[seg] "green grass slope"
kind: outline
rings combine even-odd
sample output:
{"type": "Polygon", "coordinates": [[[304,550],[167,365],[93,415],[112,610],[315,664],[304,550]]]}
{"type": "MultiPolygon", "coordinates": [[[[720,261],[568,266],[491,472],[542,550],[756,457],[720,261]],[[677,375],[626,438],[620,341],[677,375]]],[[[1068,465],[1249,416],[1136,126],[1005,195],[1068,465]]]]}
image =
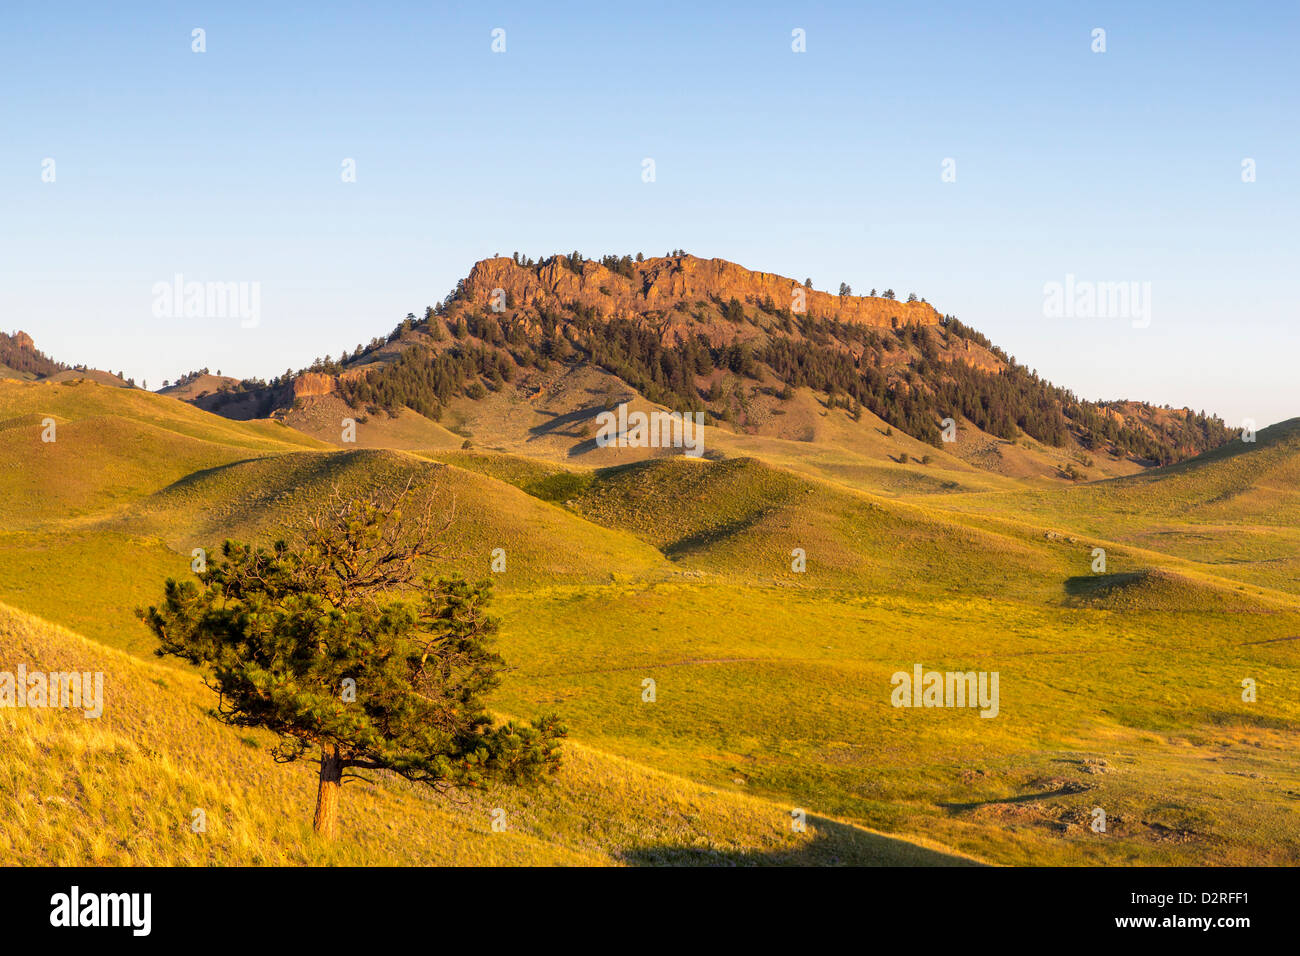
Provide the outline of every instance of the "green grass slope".
{"type": "Polygon", "coordinates": [[[1300,524],[1300,417],[1259,430],[1255,442],[1235,441],[1197,457],[1137,475],[1093,486],[1091,492],[1098,501],[1116,510],[1143,502],[1159,502],[1159,510],[1167,516],[1180,516],[1200,522],[1247,524],[1256,522],[1300,524]]]}
{"type": "Polygon", "coordinates": [[[1300,863],[1300,603],[1296,594],[1295,428],[1266,429],[1257,445],[1125,479],[1057,489],[935,460],[882,474],[869,453],[799,466],[796,440],[766,437],[748,455],[715,461],[668,458],[606,466],[481,450],[388,451],[328,449],[277,424],[229,422],[157,395],[84,385],[0,385],[0,484],[0,599],[81,631],[95,644],[0,608],[0,662],[96,660],[113,673],[118,709],[98,723],[63,713],[0,711],[15,747],[0,753],[0,778],[17,799],[0,817],[0,847],[25,860],[170,862],[896,862],[930,839],[992,863],[1300,863]],[[572,760],[550,795],[489,794],[457,806],[390,781],[349,793],[344,823],[360,834],[353,847],[319,850],[306,828],[314,782],[308,768],[275,768],[255,734],[246,742],[204,717],[205,693],[185,669],[121,655],[104,644],[146,656],[152,643],[131,609],[158,599],[164,577],[187,574],[190,550],[232,536],[264,541],[281,535],[336,486],[348,494],[407,483],[437,489],[454,515],[442,566],[497,583],[502,653],[511,666],[493,705],[512,715],[557,711],[573,731],[572,760]],[[1002,701],[996,720],[969,710],[910,710],[890,706],[890,674],[914,666],[1000,672],[1002,701]],[[186,828],[192,806],[219,806],[220,841],[196,842],[186,828]],[[815,813],[816,837],[783,843],[792,807],[815,813]],[[29,448],[43,417],[56,417],[63,447],[29,448]],[[487,812],[505,806],[512,829],[493,835],[487,812]],[[845,821],[906,839],[892,845],[845,825],[845,821]],[[1105,837],[1087,827],[1099,805],[1111,821],[1105,837]],[[1093,547],[1107,549],[1107,571],[1090,573],[1093,547]],[[506,572],[490,574],[492,549],[505,549],[506,572]],[[1258,682],[1258,701],[1241,699],[1244,678],[1258,682]],[[793,548],[807,552],[807,571],[791,570],[793,548]],[[657,701],[642,701],[644,679],[657,682],[657,701]]]}
{"type": "Polygon", "coordinates": [[[205,412],[189,404],[144,390],[108,388],[87,380],[76,380],[60,383],[40,382],[30,383],[0,382],[0,413],[5,419],[22,415],[41,416],[51,415],[67,421],[109,415],[144,422],[194,438],[239,447],[279,450],[328,446],[281,424],[269,420],[235,421],[205,412]]]}
{"type": "Polygon", "coordinates": [[[882,595],[735,586],[713,582],[586,586],[502,595],[503,652],[513,665],[500,696],[510,712],[557,711],[577,737],[601,749],[713,785],[799,806],[809,803],[877,830],[930,838],[988,860],[1008,864],[1300,864],[1300,614],[1078,609],[988,598],[911,595],[905,590],[882,595]],[[919,664],[940,671],[990,671],[1000,673],[1000,713],[991,720],[968,708],[920,709],[891,706],[891,676],[919,664]],[[1099,806],[1108,814],[1107,834],[1091,832],[1091,812],[1099,806]],[[1242,679],[1257,682],[1258,700],[1242,701],[1242,679]],[[655,701],[642,698],[646,679],[655,681],[655,701]]]}
{"type": "MultiPolygon", "coordinates": [[[[435,572],[455,571],[472,580],[491,578],[501,590],[548,584],[662,578],[675,573],[670,561],[633,535],[595,525],[490,477],[400,452],[359,450],[267,455],[199,469],[150,494],[120,492],[123,474],[133,474],[136,488],[157,484],[147,456],[116,461],[116,477],[100,490],[96,512],[65,508],[62,522],[47,517],[61,510],[47,505],[40,527],[0,533],[0,598],[110,645],[135,651],[148,646],[151,638],[133,610],[158,601],[165,578],[187,576],[193,550],[201,547],[213,555],[227,537],[268,544],[302,522],[336,488],[350,496],[386,488],[395,493],[411,481],[417,492],[435,494],[439,513],[449,520],[435,572]],[[505,572],[492,572],[493,551],[504,550],[505,572]]],[[[154,436],[159,431],[142,423],[115,423],[123,434],[154,436]]],[[[146,447],[142,442],[127,442],[128,452],[146,447]]]]}
{"type": "Polygon", "coordinates": [[[138,390],[109,388],[83,380],[60,384],[0,382],[0,517],[8,529],[35,525],[50,519],[64,519],[120,505],[199,469],[257,455],[326,446],[274,423],[233,423],[177,401],[138,390]],[[53,420],[53,441],[45,441],[47,420],[53,420]]]}
{"type": "Polygon", "coordinates": [[[493,550],[505,550],[506,572],[497,576],[502,586],[608,580],[616,576],[663,574],[671,569],[661,556],[631,535],[596,526],[493,478],[405,453],[385,450],[357,450],[327,453],[301,452],[245,461],[193,473],[114,517],[107,526],[158,537],[185,554],[194,546],[212,547],[226,537],[267,542],[282,534],[282,528],[297,526],[336,489],[348,497],[384,489],[397,493],[410,482],[416,495],[433,494],[440,514],[450,523],[444,536],[443,566],[473,578],[490,577],[493,550]]]}
{"type": "Polygon", "coordinates": [[[951,495],[943,500],[942,507],[958,512],[1033,521],[1193,562],[1219,578],[1253,584],[1294,595],[1300,594],[1300,419],[1294,419],[1260,430],[1254,443],[1235,441],[1196,458],[1132,476],[1067,488],[1024,488],[1014,493],[993,492],[951,495]]]}
{"type": "Polygon", "coordinates": [[[1054,592],[1069,572],[1068,556],[1026,532],[1007,534],[967,526],[925,507],[880,498],[745,458],[715,462],[674,457],[598,471],[571,503],[574,511],[591,521],[637,534],[686,569],[744,580],[876,591],[918,590],[923,591],[974,590],[1003,594],[1009,589],[1042,596],[1054,592]],[[802,548],[807,560],[806,572],[793,571],[793,550],[802,548]]]}
{"type": "Polygon", "coordinates": [[[66,709],[0,709],[0,783],[7,797],[0,808],[0,856],[19,865],[536,865],[803,863],[946,865],[970,862],[938,847],[898,840],[809,813],[807,833],[792,832],[789,807],[706,787],[574,744],[566,745],[563,769],[552,784],[529,790],[498,789],[445,797],[379,773],[371,785],[349,784],[341,800],[341,840],[330,846],[316,840],[309,829],[316,777],[311,763],[277,766],[268,754],[269,735],[222,726],[207,715],[213,696],[193,675],[128,657],[0,604],[0,669],[100,671],[104,676],[104,714],[96,720],[66,709]],[[506,830],[492,830],[492,812],[505,810],[506,830]],[[194,832],[195,809],[204,811],[205,829],[194,832]]]}

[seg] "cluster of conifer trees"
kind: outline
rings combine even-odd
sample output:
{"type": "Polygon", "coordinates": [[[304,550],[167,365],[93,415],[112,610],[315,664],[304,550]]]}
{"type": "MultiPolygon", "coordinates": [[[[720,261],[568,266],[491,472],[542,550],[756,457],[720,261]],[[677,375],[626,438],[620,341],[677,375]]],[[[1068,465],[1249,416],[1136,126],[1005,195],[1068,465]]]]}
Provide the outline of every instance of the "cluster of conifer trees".
{"type": "MultiPolygon", "coordinates": [[[[1088,448],[1102,450],[1112,445],[1121,451],[1164,463],[1222,443],[1233,434],[1219,420],[1201,415],[1177,416],[1155,434],[1121,422],[1104,404],[1085,401],[1043,379],[951,316],[939,328],[907,325],[881,330],[828,317],[797,316],[764,302],[752,313],[735,300],[712,303],[732,323],[749,322],[768,334],[718,347],[699,333],[666,346],[655,323],[605,317],[593,308],[576,303],[559,310],[538,306],[528,313],[510,312],[428,309],[423,323],[404,322],[390,341],[412,330],[427,333],[438,345],[411,344],[396,361],[339,384],[349,404],[379,406],[394,413],[404,405],[435,419],[451,398],[463,394],[476,398],[511,381],[518,367],[586,360],[614,374],[653,401],[681,411],[703,411],[717,418],[733,419],[726,391],[700,384],[720,369],[753,381],[776,377],[787,400],[801,386],[826,394],[829,408],[843,407],[857,418],[865,408],[892,426],[923,441],[941,445],[940,424],[944,418],[965,418],[987,433],[1012,440],[1022,432],[1047,445],[1062,447],[1073,430],[1088,448]],[[952,347],[963,340],[984,347],[1005,364],[993,372],[968,362],[952,347]]],[[[632,268],[631,258],[601,260],[611,268],[632,268]]]]}
{"type": "Polygon", "coordinates": [[[44,377],[66,370],[68,366],[50,359],[41,352],[33,347],[20,346],[18,334],[13,336],[0,332],[0,364],[20,373],[25,373],[40,377],[44,377]]]}
{"type": "Polygon", "coordinates": [[[352,407],[377,406],[394,414],[405,406],[435,420],[440,419],[442,407],[452,398],[463,393],[481,399],[489,388],[495,390],[513,379],[516,370],[514,362],[505,354],[479,343],[465,343],[437,353],[420,345],[413,345],[404,350],[393,363],[367,371],[361,376],[340,379],[339,386],[343,397],[352,407]]]}

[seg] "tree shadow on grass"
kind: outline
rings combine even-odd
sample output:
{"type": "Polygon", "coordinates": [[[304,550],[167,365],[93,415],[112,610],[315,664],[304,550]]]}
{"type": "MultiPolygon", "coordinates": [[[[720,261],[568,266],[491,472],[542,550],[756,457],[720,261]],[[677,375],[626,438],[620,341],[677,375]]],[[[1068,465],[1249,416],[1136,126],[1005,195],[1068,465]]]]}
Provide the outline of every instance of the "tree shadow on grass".
{"type": "Polygon", "coordinates": [[[621,852],[618,857],[629,866],[899,866],[918,867],[941,866],[984,866],[980,862],[957,854],[919,845],[906,840],[870,832],[851,825],[820,817],[808,816],[807,823],[809,834],[796,840],[792,832],[788,838],[790,846],[786,848],[728,850],[663,844],[630,848],[621,852]]]}
{"type": "Polygon", "coordinates": [[[1076,783],[1067,783],[1054,790],[1037,792],[1009,797],[962,803],[944,803],[938,805],[947,810],[955,812],[964,812],[987,806],[1005,805],[1032,802],[1067,796],[1087,791],[1092,787],[1076,783]]]}
{"type": "Polygon", "coordinates": [[[1134,572],[1107,574],[1079,575],[1065,579],[1064,586],[1067,596],[1075,598],[1088,598],[1106,595],[1116,588],[1121,588],[1141,582],[1149,573],[1144,570],[1134,572]]]}
{"type": "Polygon", "coordinates": [[[711,527],[673,542],[661,548],[662,553],[671,560],[677,560],[708,548],[754,527],[768,512],[763,509],[740,518],[711,527]]]}
{"type": "Polygon", "coordinates": [[[529,428],[530,440],[551,435],[556,433],[565,434],[565,429],[573,425],[593,420],[601,412],[608,410],[603,404],[595,404],[562,414],[539,409],[535,410],[538,414],[549,417],[547,421],[529,428]]]}

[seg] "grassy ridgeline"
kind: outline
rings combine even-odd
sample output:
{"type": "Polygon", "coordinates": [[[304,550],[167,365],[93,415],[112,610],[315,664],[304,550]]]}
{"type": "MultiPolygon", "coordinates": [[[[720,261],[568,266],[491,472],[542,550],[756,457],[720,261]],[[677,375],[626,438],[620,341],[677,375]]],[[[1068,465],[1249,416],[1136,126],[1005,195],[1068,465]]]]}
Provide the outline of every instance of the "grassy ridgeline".
{"type": "Polygon", "coordinates": [[[922,846],[928,839],[988,861],[1008,863],[1300,863],[1300,664],[1295,429],[1263,430],[1258,444],[1126,479],[1066,488],[998,481],[873,493],[868,469],[839,484],[832,469],[751,455],[717,462],[662,460],[595,470],[504,454],[331,449],[278,424],[229,422],[167,398],[100,386],[0,383],[0,600],[83,633],[91,642],[8,610],[0,616],[0,670],[15,661],[95,664],[114,674],[113,709],[98,723],[60,712],[0,711],[16,747],[0,755],[6,787],[20,797],[0,815],[0,846],[27,862],[945,862],[922,846]],[[516,716],[557,710],[574,734],[560,783],[533,796],[502,792],[451,803],[396,782],[348,788],[341,822],[356,841],[321,851],[308,839],[314,770],[274,766],[257,734],[244,739],[204,715],[212,698],[188,672],[147,659],[152,642],[132,609],[158,599],[163,578],[187,574],[190,550],[232,536],[267,541],[284,533],[327,489],[401,485],[409,478],[439,489],[456,510],[442,567],[487,578],[493,549],[504,548],[508,570],[495,576],[508,676],[493,704],[516,716]],[[1001,714],[891,708],[889,675],[918,663],[936,669],[1000,671],[1001,714]],[[790,808],[809,810],[810,836],[789,833],[790,808]],[[206,838],[188,832],[193,807],[209,809],[206,838]],[[60,422],[57,444],[38,442],[44,417],[60,422]],[[511,829],[492,834],[488,812],[507,808],[511,829]],[[1109,815],[1104,838],[1087,826],[1098,805],[1109,815]],[[887,841],[818,814],[906,837],[887,841]],[[1108,550],[1105,574],[1090,571],[1094,546],[1108,550]],[[1259,682],[1258,702],[1240,700],[1244,677],[1259,682]],[[655,704],[640,701],[644,677],[659,685],[655,704]],[[791,569],[791,549],[806,551],[806,571],[791,569]]]}

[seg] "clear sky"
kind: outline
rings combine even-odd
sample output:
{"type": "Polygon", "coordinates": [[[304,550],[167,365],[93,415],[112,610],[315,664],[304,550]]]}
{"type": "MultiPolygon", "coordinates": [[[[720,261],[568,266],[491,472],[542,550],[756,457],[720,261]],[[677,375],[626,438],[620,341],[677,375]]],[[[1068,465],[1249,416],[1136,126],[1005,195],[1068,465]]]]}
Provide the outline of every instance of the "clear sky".
{"type": "Polygon", "coordinates": [[[675,247],[835,288],[912,290],[987,335],[1033,369],[1087,398],[1135,398],[1270,423],[1300,414],[1300,187],[1300,5],[1292,2],[731,4],[683,3],[100,3],[7,4],[0,40],[0,330],[27,329],[42,349],[59,360],[120,370],[153,386],[195,367],[264,378],[368,341],[445,295],[477,259],[497,253],[663,253],[675,247]],[[153,286],[180,273],[187,281],[260,283],[260,322],[154,315],[153,286]],[[1150,283],[1150,321],[1044,314],[1044,285],[1075,281],[1150,283]],[[793,29],[806,31],[806,53],[792,52],[793,29]],[[492,30],[505,29],[505,53],[492,52],[492,30]],[[356,182],[342,182],[343,160],[356,160],[356,182]],[[194,28],[205,30],[206,53],[192,52],[194,28]],[[1092,52],[1094,28],[1105,29],[1105,53],[1092,52]],[[643,159],[655,160],[655,182],[643,182],[643,159]],[[1255,182],[1243,182],[1243,159],[1255,160],[1255,182]],[[944,159],[955,160],[956,181],[942,181],[944,159]]]}

